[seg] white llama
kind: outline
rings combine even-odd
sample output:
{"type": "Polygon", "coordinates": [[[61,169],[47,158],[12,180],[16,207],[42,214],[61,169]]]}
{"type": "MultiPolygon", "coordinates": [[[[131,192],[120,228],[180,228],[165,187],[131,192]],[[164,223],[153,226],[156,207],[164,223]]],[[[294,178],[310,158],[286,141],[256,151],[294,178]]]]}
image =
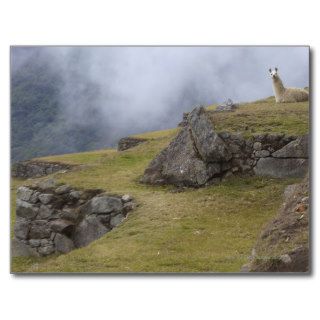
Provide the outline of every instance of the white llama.
{"type": "Polygon", "coordinates": [[[273,82],[273,88],[275,96],[276,102],[276,103],[293,102],[297,102],[308,101],[309,99],[309,92],[304,89],[296,88],[285,88],[278,74],[278,70],[276,67],[273,71],[270,67],[269,72],[273,82]]]}

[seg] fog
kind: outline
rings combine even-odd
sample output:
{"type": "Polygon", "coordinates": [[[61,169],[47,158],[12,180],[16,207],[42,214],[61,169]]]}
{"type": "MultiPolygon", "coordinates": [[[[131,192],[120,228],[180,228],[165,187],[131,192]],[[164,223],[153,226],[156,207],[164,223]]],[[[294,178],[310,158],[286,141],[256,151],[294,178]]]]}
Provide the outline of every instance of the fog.
{"type": "Polygon", "coordinates": [[[27,61],[34,63],[45,63],[50,71],[57,72],[61,78],[61,85],[59,96],[61,116],[68,121],[68,127],[74,127],[89,123],[100,131],[101,145],[114,145],[118,138],[125,135],[147,131],[175,127],[182,117],[182,113],[191,110],[195,105],[220,103],[229,98],[236,102],[251,101],[273,95],[272,87],[268,72],[269,67],[278,67],[280,76],[286,86],[303,87],[308,86],[309,72],[309,49],[305,47],[37,47],[15,47],[12,51],[12,73],[27,61]]]}

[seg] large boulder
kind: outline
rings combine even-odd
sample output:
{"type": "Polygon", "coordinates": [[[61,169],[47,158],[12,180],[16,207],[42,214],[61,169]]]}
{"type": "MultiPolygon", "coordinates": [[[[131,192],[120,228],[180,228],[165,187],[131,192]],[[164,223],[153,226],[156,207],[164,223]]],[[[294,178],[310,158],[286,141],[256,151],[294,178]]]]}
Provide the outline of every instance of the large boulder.
{"type": "Polygon", "coordinates": [[[23,201],[29,201],[34,191],[31,189],[25,186],[22,186],[17,189],[17,199],[19,199],[23,201]]]}
{"type": "Polygon", "coordinates": [[[14,231],[16,238],[25,240],[26,239],[28,238],[28,234],[30,229],[30,225],[29,222],[23,219],[17,219],[17,220],[14,226],[14,231]]]}
{"type": "Polygon", "coordinates": [[[191,186],[199,186],[203,185],[211,179],[216,174],[220,173],[221,169],[221,163],[216,163],[208,164],[202,160],[195,146],[189,127],[184,127],[166,149],[165,149],[153,160],[145,171],[144,175],[141,181],[145,183],[156,184],[169,184],[191,186]]]}
{"type": "Polygon", "coordinates": [[[58,233],[55,237],[54,240],[54,242],[56,250],[57,251],[61,253],[67,253],[74,249],[75,248],[74,244],[72,240],[66,236],[58,233]]]}
{"type": "Polygon", "coordinates": [[[32,222],[30,227],[29,236],[30,239],[38,239],[49,238],[51,234],[51,231],[49,225],[46,220],[36,220],[32,222]]]}
{"type": "Polygon", "coordinates": [[[272,154],[273,157],[280,158],[308,158],[308,143],[309,135],[305,135],[301,137],[300,137],[293,141],[289,143],[279,150],[278,150],[272,154]]]}
{"type": "Polygon", "coordinates": [[[308,170],[308,159],[288,158],[276,158],[268,157],[266,158],[260,158],[257,163],[256,167],[254,169],[255,174],[259,176],[268,176],[278,178],[301,178],[305,176],[308,170]]]}
{"type": "Polygon", "coordinates": [[[206,162],[212,162],[229,161],[232,156],[223,140],[219,136],[214,130],[212,122],[210,121],[204,108],[202,107],[196,107],[189,115],[188,120],[194,144],[202,159],[206,162]]]}
{"type": "Polygon", "coordinates": [[[145,171],[141,180],[143,183],[158,184],[169,184],[189,186],[200,186],[204,185],[221,173],[222,167],[222,162],[230,160],[232,156],[224,142],[214,130],[212,124],[207,115],[204,107],[197,107],[188,115],[188,124],[184,126],[173,141],[153,160],[145,171]]]}
{"type": "Polygon", "coordinates": [[[37,216],[39,209],[39,208],[25,201],[18,199],[17,198],[16,205],[16,215],[19,217],[27,219],[33,219],[37,216]]]}
{"type": "Polygon", "coordinates": [[[109,231],[111,230],[111,229],[103,225],[96,216],[90,215],[85,219],[77,226],[76,227],[74,234],[74,243],[76,247],[83,247],[87,245],[93,241],[99,238],[109,231]]]}
{"type": "Polygon", "coordinates": [[[40,194],[39,193],[38,198],[40,201],[42,203],[46,205],[46,204],[50,203],[50,202],[53,198],[53,194],[40,194]]]}
{"type": "Polygon", "coordinates": [[[92,198],[90,202],[87,210],[87,214],[104,214],[114,212],[120,212],[122,208],[122,203],[121,199],[115,197],[105,196],[98,196],[93,198],[92,198]]]}
{"type": "Polygon", "coordinates": [[[37,218],[40,219],[47,219],[51,217],[54,212],[54,209],[50,208],[49,207],[45,205],[41,205],[39,208],[38,214],[37,218]]]}

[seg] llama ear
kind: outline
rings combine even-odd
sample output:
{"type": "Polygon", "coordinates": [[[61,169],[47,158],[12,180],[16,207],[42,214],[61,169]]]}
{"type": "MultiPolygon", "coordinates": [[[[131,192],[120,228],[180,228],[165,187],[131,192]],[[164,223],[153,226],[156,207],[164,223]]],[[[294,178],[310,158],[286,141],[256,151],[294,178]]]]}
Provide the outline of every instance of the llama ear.
{"type": "Polygon", "coordinates": [[[272,70],[271,69],[270,67],[269,70],[270,74],[272,70]]]}
{"type": "Polygon", "coordinates": [[[278,68],[276,66],[275,69],[276,73],[278,70],[278,68]]]}

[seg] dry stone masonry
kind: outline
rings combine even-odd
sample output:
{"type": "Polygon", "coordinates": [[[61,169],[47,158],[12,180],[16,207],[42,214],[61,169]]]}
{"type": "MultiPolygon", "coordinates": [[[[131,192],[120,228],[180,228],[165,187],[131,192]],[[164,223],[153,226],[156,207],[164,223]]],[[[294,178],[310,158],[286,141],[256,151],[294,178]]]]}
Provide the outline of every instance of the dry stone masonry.
{"type": "Polygon", "coordinates": [[[123,151],[134,147],[148,140],[146,139],[130,137],[123,137],[125,138],[121,138],[118,143],[118,151],[123,151]]]}
{"type": "Polygon", "coordinates": [[[308,135],[299,137],[280,134],[257,134],[246,140],[241,134],[233,134],[226,132],[216,132],[212,123],[203,107],[196,107],[193,111],[185,116],[181,130],[166,148],[152,161],[142,177],[141,182],[152,184],[172,184],[178,186],[184,186],[197,187],[217,183],[223,179],[234,175],[247,174],[280,178],[291,177],[304,177],[308,169],[308,135]]]}
{"type": "Polygon", "coordinates": [[[31,161],[24,161],[16,163],[12,166],[12,175],[13,177],[22,178],[26,178],[39,177],[51,174],[62,170],[63,171],[72,169],[72,165],[65,164],[56,162],[45,162],[33,160],[31,161]]]}
{"type": "Polygon", "coordinates": [[[82,247],[99,238],[120,224],[126,217],[129,211],[135,209],[135,203],[130,195],[116,196],[118,195],[108,195],[102,190],[77,190],[67,185],[56,186],[55,182],[51,179],[41,183],[36,186],[25,186],[19,187],[17,191],[16,212],[16,220],[14,228],[14,232],[15,238],[12,245],[13,255],[19,256],[20,255],[46,256],[55,253],[66,253],[76,248],[82,247]]]}
{"type": "Polygon", "coordinates": [[[231,99],[229,99],[222,104],[217,106],[217,107],[214,112],[226,112],[224,111],[230,112],[235,111],[239,106],[239,104],[235,104],[231,99]]]}

